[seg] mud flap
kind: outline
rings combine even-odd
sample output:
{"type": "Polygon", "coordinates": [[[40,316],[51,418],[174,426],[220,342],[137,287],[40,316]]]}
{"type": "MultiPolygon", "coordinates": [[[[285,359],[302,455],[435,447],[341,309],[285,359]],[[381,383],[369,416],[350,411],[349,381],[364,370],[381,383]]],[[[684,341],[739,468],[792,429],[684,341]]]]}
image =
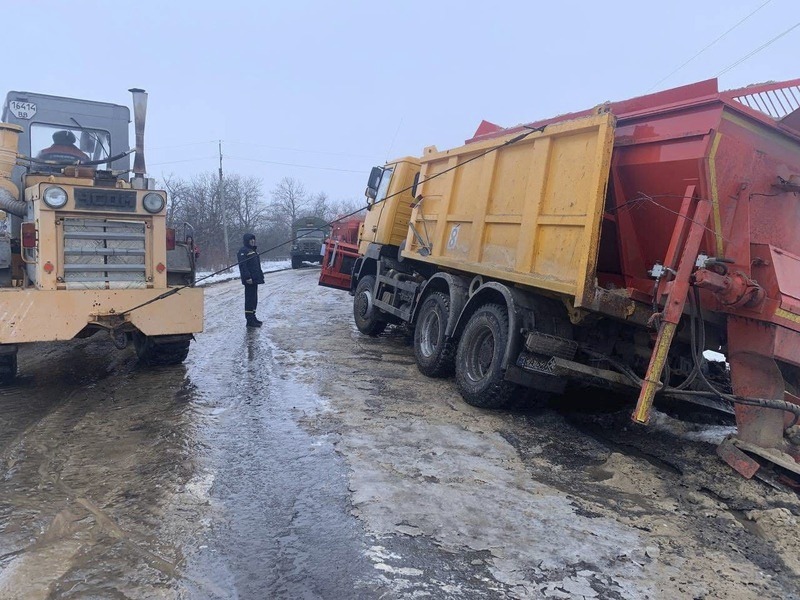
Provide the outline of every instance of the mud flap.
{"type": "Polygon", "coordinates": [[[726,438],[717,448],[717,454],[722,460],[747,479],[751,479],[760,468],[760,464],[754,459],[735,446],[731,438],[726,438]]]}

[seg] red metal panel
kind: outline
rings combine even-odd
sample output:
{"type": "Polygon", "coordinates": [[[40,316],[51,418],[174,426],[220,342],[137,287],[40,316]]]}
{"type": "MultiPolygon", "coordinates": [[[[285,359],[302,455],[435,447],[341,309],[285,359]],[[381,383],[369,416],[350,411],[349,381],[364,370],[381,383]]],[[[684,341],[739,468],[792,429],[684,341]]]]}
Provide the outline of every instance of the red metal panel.
{"type": "Polygon", "coordinates": [[[800,302],[800,257],[779,248],[770,247],[770,252],[778,284],[782,295],[787,296],[799,302],[800,302]]]}
{"type": "MultiPolygon", "coordinates": [[[[740,396],[783,400],[785,387],[782,375],[774,359],[777,327],[749,319],[728,318],[728,356],[734,393],[740,396]]],[[[746,442],[765,448],[773,448],[780,447],[783,441],[783,428],[784,416],[783,411],[739,404],[735,405],[738,432],[737,437],[746,442]]]]}
{"type": "Polygon", "coordinates": [[[717,447],[717,454],[721,459],[747,479],[751,479],[760,468],[760,464],[755,460],[736,447],[731,440],[727,439],[717,447]]]}
{"type": "MultiPolygon", "coordinates": [[[[603,105],[603,110],[608,110],[619,118],[623,118],[656,110],[664,111],[676,107],[684,107],[688,104],[696,104],[715,99],[718,92],[717,79],[703,81],[623,101],[611,102],[603,105]]],[[[473,137],[465,142],[468,143],[521,131],[528,127],[536,128],[549,124],[596,114],[598,107],[586,110],[563,114],[558,116],[539,120],[526,125],[502,129],[494,129],[486,125],[494,125],[483,120],[473,137]]]]}
{"type": "MultiPolygon", "coordinates": [[[[358,244],[345,242],[329,239],[325,245],[325,251],[321,265],[321,271],[318,285],[349,291],[351,286],[353,265],[358,256],[358,244]]],[[[356,236],[358,231],[356,227],[356,236]]]]}

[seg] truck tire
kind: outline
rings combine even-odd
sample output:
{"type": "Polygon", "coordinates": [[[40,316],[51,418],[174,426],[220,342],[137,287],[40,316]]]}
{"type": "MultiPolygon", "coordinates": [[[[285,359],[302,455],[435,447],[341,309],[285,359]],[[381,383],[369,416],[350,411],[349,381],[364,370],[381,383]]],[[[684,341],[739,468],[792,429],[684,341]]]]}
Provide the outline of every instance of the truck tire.
{"type": "Polygon", "coordinates": [[[457,386],[464,400],[472,406],[496,409],[508,406],[519,389],[517,385],[504,380],[502,365],[508,339],[508,318],[506,308],[497,304],[487,304],[477,309],[468,322],[463,332],[458,346],[455,365],[457,386]]]}
{"type": "Polygon", "coordinates": [[[354,318],[356,325],[360,332],[373,337],[380,335],[384,330],[387,323],[379,318],[378,310],[374,306],[372,302],[375,283],[375,277],[370,274],[361,278],[358,283],[356,288],[353,307],[354,311],[354,318]]]}
{"type": "Polygon", "coordinates": [[[165,366],[181,364],[187,358],[189,350],[190,339],[168,342],[158,342],[157,337],[145,335],[137,332],[133,336],[134,345],[139,361],[148,366],[165,366]]]}
{"type": "Polygon", "coordinates": [[[292,269],[298,269],[302,267],[302,260],[298,257],[295,256],[291,257],[291,263],[292,269]]]}
{"type": "Polygon", "coordinates": [[[452,375],[455,367],[455,345],[452,341],[444,338],[449,316],[450,300],[446,294],[439,292],[434,292],[426,298],[420,309],[414,332],[414,352],[417,366],[420,372],[429,377],[446,377],[452,375]]]}

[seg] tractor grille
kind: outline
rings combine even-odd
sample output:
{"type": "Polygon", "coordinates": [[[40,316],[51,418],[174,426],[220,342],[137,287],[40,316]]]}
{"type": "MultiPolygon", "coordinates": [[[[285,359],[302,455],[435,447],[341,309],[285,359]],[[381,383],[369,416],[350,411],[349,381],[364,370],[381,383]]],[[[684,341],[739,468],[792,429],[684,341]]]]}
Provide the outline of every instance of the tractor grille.
{"type": "Polygon", "coordinates": [[[63,223],[64,251],[64,270],[63,277],[68,289],[110,289],[142,288],[146,287],[145,253],[145,241],[146,229],[144,221],[136,221],[82,218],[65,218],[63,223]]]}

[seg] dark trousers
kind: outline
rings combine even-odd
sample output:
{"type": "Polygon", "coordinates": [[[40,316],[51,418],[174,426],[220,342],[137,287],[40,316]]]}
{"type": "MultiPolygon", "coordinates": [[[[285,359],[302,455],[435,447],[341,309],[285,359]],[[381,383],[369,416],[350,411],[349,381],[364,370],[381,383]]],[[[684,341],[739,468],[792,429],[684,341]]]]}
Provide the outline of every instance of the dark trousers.
{"type": "Polygon", "coordinates": [[[254,284],[244,284],[245,312],[246,316],[255,316],[255,312],[258,304],[258,285],[254,284]]]}

